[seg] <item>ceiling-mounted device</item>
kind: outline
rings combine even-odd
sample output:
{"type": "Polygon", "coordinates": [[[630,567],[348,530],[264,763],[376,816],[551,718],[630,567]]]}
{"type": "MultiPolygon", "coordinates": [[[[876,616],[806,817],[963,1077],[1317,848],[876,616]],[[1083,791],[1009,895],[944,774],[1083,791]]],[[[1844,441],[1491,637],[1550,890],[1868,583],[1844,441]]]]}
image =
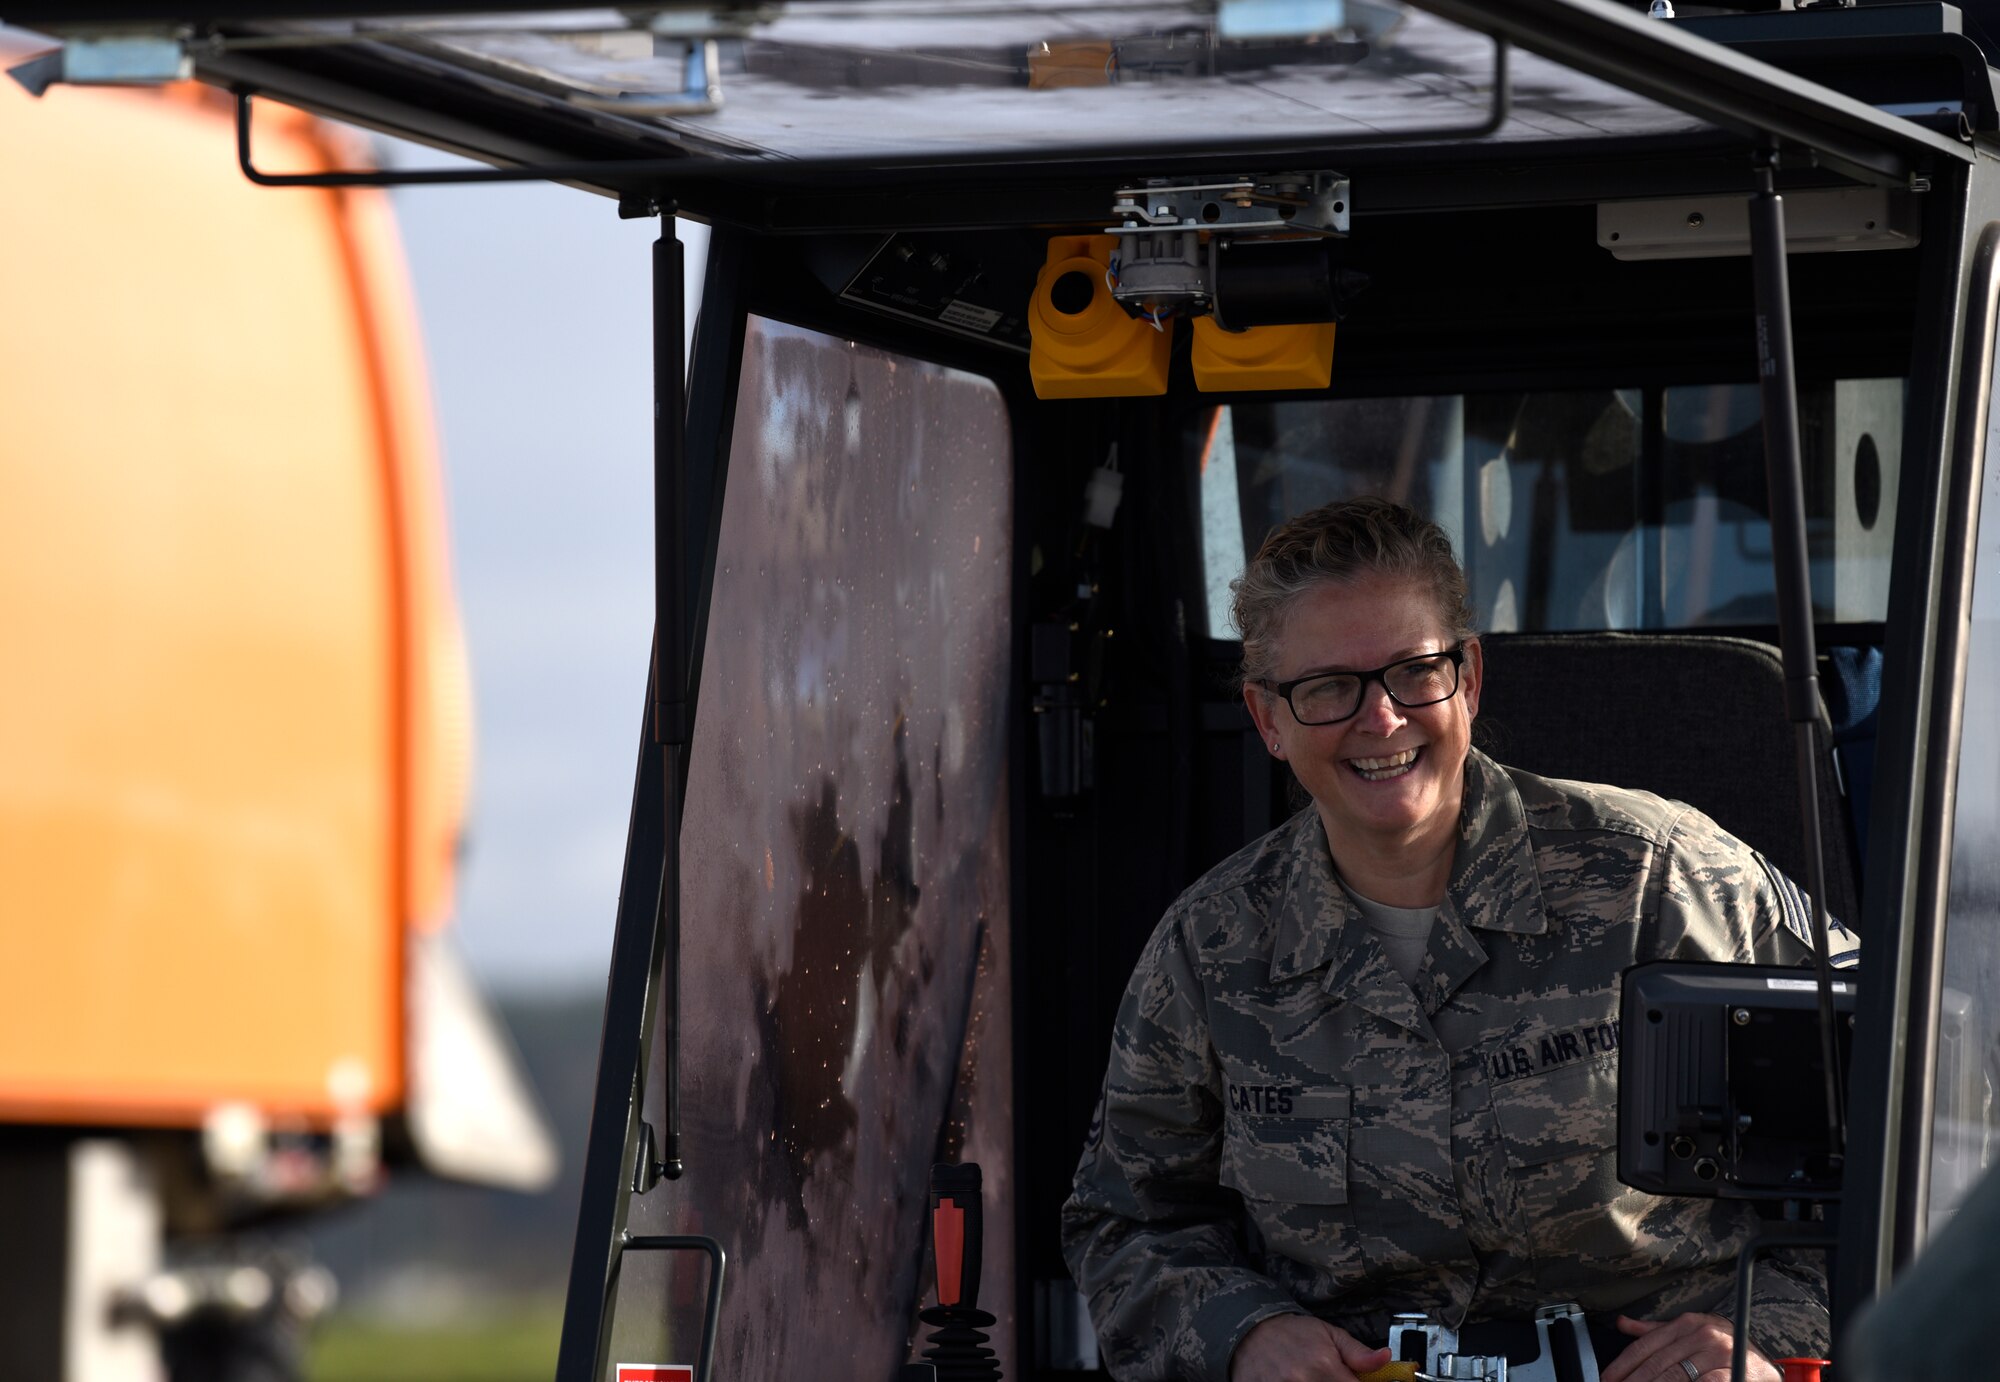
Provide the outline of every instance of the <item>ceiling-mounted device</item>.
{"type": "Polygon", "coordinates": [[[1347,235],[1352,214],[1347,177],[1330,171],[1305,171],[1216,179],[1155,179],[1116,189],[1111,210],[1115,222],[1099,235],[1053,239],[1028,315],[1032,334],[1031,374],[1042,397],[1138,395],[1164,393],[1175,318],[1193,322],[1192,362],[1198,387],[1209,391],[1325,388],[1330,380],[1334,325],[1367,277],[1333,262],[1331,243],[1347,235]]]}
{"type": "Polygon", "coordinates": [[[1156,179],[1116,190],[1111,210],[1116,222],[1104,231],[1118,238],[1112,297],[1130,313],[1157,321],[1172,315],[1202,315],[1215,311],[1217,264],[1222,246],[1259,240],[1314,241],[1347,235],[1350,219],[1348,178],[1333,172],[1303,172],[1207,181],[1156,179]]]}

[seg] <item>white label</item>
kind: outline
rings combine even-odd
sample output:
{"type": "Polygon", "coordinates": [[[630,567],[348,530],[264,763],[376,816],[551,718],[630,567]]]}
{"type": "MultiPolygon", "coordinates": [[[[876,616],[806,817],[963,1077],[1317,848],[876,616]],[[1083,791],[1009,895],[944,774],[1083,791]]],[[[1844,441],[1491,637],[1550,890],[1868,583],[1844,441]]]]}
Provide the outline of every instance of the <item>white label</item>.
{"type": "MultiPolygon", "coordinates": [[[[1817,989],[1816,981],[1808,979],[1770,978],[1766,981],[1768,989],[1782,991],[1813,991],[1817,989]]],[[[1852,985],[1835,980],[1830,986],[1831,991],[1837,993],[1847,993],[1853,991],[1852,985]]]]}
{"type": "Polygon", "coordinates": [[[990,332],[1004,316],[1001,312],[982,307],[959,300],[953,300],[941,311],[939,319],[942,323],[973,329],[983,333],[990,332]]]}

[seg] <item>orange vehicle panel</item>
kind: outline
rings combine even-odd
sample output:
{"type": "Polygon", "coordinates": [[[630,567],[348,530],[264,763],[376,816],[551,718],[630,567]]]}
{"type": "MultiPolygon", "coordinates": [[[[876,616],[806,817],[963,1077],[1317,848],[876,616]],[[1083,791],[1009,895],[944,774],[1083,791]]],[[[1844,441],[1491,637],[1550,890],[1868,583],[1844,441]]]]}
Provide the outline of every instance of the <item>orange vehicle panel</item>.
{"type": "MultiPolygon", "coordinates": [[[[0,259],[0,641],[9,671],[0,678],[0,1121],[191,1125],[224,1101],[318,1122],[344,1111],[393,1109],[403,1097],[404,930],[443,915],[464,781],[466,688],[443,554],[442,509],[407,292],[380,194],[257,190],[234,167],[228,106],[188,88],[148,93],[54,89],[39,104],[0,82],[0,184],[8,189],[0,259]]],[[[328,167],[334,151],[315,122],[277,110],[259,121],[259,159],[289,169],[328,167]]]]}

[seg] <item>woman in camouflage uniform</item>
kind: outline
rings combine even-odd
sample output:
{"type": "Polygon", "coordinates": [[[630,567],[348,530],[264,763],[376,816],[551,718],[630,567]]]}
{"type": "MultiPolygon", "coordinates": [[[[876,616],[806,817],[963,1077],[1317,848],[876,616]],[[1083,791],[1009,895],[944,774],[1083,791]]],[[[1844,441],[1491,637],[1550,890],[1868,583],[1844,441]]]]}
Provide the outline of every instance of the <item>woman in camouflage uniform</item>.
{"type": "MultiPolygon", "coordinates": [[[[1531,1316],[1539,1305],[1574,1300],[1590,1312],[1615,1312],[1631,1344],[1602,1370],[1603,1382],[1706,1382],[1728,1378],[1734,1262],[1755,1221],[1740,1202],[1656,1198],[1615,1180],[1617,1022],[1621,971],[1652,958],[1804,963],[1809,945],[1789,928],[1796,888],[1699,811],[1641,792],[1547,779],[1501,767],[1470,746],[1484,670],[1461,571],[1440,528],[1402,505],[1365,499],[1326,506],[1275,529],[1234,588],[1247,704],[1270,753],[1290,765],[1315,806],[1211,870],[1167,911],[1136,968],[1121,1008],[1099,1111],[1064,1214],[1065,1255],[1090,1304],[1110,1370],[1124,1382],[1185,1377],[1204,1382],[1343,1382],[1382,1364],[1392,1314],[1420,1310],[1451,1325],[1531,1316]]],[[[1750,1378],[1777,1382],[1769,1356],[1824,1353],[1828,1328],[1824,1277],[1815,1264],[1782,1256],[1757,1275],[1750,1378]]]]}

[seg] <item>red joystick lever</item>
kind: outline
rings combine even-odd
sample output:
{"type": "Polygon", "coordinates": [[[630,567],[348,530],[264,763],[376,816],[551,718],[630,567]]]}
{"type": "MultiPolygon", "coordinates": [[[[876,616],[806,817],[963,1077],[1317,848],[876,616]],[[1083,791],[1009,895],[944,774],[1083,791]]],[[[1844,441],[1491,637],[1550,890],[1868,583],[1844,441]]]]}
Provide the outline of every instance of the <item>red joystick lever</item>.
{"type": "Polygon", "coordinates": [[[1822,1369],[1830,1365],[1829,1360],[1817,1358],[1788,1357],[1774,1360],[1782,1371],[1783,1382],[1822,1382],[1822,1369]]]}
{"type": "Polygon", "coordinates": [[[940,1307],[958,1306],[970,1309],[977,1305],[982,1249],[981,1174],[977,1164],[937,1165],[932,1168],[931,1193],[933,1245],[937,1271],[937,1302],[940,1307]]]}
{"type": "Polygon", "coordinates": [[[932,1243],[936,1267],[937,1304],[920,1312],[919,1318],[933,1329],[922,1360],[935,1369],[935,1382],[1004,1382],[985,1330],[994,1327],[995,1317],[977,1308],[981,1260],[982,1219],[981,1178],[979,1166],[970,1163],[956,1166],[939,1164],[932,1167],[930,1185],[932,1243]]]}

